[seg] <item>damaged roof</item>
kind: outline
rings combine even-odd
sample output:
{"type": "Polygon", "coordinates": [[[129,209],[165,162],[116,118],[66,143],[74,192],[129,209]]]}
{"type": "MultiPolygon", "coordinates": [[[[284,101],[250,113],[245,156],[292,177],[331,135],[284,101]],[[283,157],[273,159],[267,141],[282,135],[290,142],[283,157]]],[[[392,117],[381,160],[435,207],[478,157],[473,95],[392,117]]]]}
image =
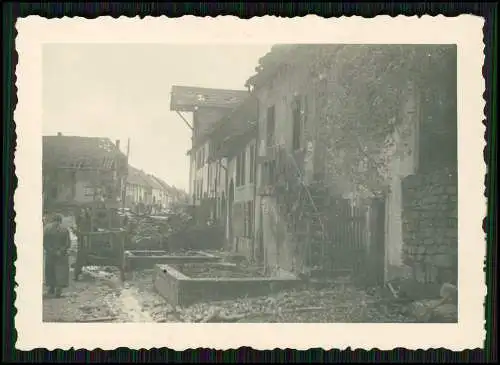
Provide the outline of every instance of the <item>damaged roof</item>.
{"type": "Polygon", "coordinates": [[[215,138],[219,138],[220,141],[218,145],[220,149],[214,152],[212,157],[217,158],[224,157],[233,151],[241,149],[245,144],[245,140],[247,136],[250,136],[257,131],[258,119],[258,99],[252,95],[246,99],[244,103],[229,113],[219,121],[209,133],[209,137],[215,138]]]}
{"type": "Polygon", "coordinates": [[[242,103],[249,94],[249,92],[244,90],[237,90],[219,89],[183,86],[179,86],[173,85],[171,91],[171,96],[170,109],[173,111],[183,111],[187,112],[196,110],[196,108],[204,107],[225,108],[233,108],[242,103]]]}
{"type": "Polygon", "coordinates": [[[96,170],[109,170],[115,168],[126,171],[127,167],[127,158],[113,142],[109,138],[93,137],[69,136],[56,135],[58,136],[43,136],[43,167],[96,170]]]}
{"type": "Polygon", "coordinates": [[[249,130],[254,126],[255,126],[258,118],[258,99],[252,95],[245,100],[240,106],[231,111],[215,124],[208,134],[209,136],[220,135],[227,139],[245,132],[249,130]]]}
{"type": "Polygon", "coordinates": [[[188,151],[188,155],[193,149],[210,139],[220,139],[222,144],[226,144],[228,140],[244,135],[248,132],[256,129],[258,117],[258,100],[254,95],[250,95],[238,106],[230,111],[215,123],[212,127],[206,134],[199,138],[193,148],[188,151]]]}
{"type": "Polygon", "coordinates": [[[281,65],[285,64],[292,61],[293,52],[300,46],[296,44],[278,44],[272,46],[270,51],[268,52],[258,60],[258,64],[255,69],[256,73],[247,80],[245,84],[246,88],[251,85],[257,86],[264,81],[264,82],[273,77],[281,65]]]}

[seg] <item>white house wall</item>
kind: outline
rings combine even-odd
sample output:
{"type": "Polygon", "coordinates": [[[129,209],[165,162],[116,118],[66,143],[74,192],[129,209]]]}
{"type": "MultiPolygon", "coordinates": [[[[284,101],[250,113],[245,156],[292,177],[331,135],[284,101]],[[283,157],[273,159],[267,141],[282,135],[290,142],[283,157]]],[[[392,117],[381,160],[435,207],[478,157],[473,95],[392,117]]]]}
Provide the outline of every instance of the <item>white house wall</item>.
{"type": "MultiPolygon", "coordinates": [[[[302,68],[290,68],[278,75],[265,86],[257,90],[256,94],[259,102],[259,133],[257,145],[258,156],[266,156],[267,112],[269,107],[275,106],[275,137],[278,144],[285,147],[288,152],[292,152],[293,135],[292,112],[291,105],[296,95],[307,95],[309,104],[307,119],[307,128],[313,127],[315,120],[314,103],[311,104],[311,95],[314,95],[314,86],[309,77],[308,69],[305,64],[302,68]]],[[[276,216],[277,209],[275,199],[268,197],[257,196],[255,203],[255,226],[256,238],[262,230],[264,238],[264,255],[265,265],[269,268],[277,271],[281,269],[290,270],[294,265],[293,255],[289,251],[290,247],[286,230],[286,220],[276,216]],[[263,221],[267,224],[261,223],[261,209],[263,221]],[[276,224],[270,224],[271,220],[276,224]]],[[[262,165],[258,163],[255,177],[258,189],[262,183],[262,165]]],[[[308,172],[313,170],[312,160],[307,164],[308,172]]]]}
{"type": "Polygon", "coordinates": [[[402,258],[403,249],[402,212],[402,180],[407,176],[415,173],[417,168],[417,157],[419,116],[417,106],[419,102],[418,95],[414,94],[403,106],[402,115],[413,126],[411,135],[406,142],[409,144],[410,153],[403,157],[394,158],[391,162],[390,191],[386,200],[386,230],[385,234],[386,248],[385,259],[386,263],[385,268],[385,279],[390,280],[393,276],[398,274],[403,263],[402,258]]]}

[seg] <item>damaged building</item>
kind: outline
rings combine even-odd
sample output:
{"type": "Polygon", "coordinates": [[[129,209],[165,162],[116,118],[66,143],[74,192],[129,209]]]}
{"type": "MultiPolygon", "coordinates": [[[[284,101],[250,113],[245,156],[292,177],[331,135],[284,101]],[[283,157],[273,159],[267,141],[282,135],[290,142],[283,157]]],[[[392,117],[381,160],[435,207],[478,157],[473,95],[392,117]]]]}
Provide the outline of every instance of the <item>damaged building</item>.
{"type": "Polygon", "coordinates": [[[117,204],[122,198],[123,179],[127,174],[127,157],[120,151],[119,140],[115,143],[106,138],[70,136],[59,134],[55,136],[43,136],[43,191],[44,209],[50,209],[62,206],[70,206],[83,204],[95,201],[104,201],[117,204]]]}
{"type": "MultiPolygon", "coordinates": [[[[259,101],[255,218],[256,252],[262,250],[263,263],[273,271],[311,272],[318,268],[326,274],[344,270],[362,276],[365,282],[382,283],[402,275],[409,275],[421,282],[456,282],[457,219],[456,88],[456,48],[443,50],[450,64],[428,66],[414,79],[395,80],[403,91],[394,110],[380,106],[393,111],[390,118],[407,127],[403,132],[396,128],[389,134],[397,148],[404,145],[405,153],[392,155],[388,160],[380,194],[361,196],[340,171],[328,174],[330,161],[339,157],[347,160],[359,150],[356,140],[331,143],[336,137],[332,131],[338,122],[325,114],[330,104],[334,104],[341,119],[345,92],[342,88],[343,76],[340,65],[332,63],[315,74],[311,66],[324,49],[317,46],[284,45],[276,46],[260,60],[257,74],[248,80],[247,85],[259,101]],[[435,78],[437,72],[445,79],[441,84],[421,82],[418,77],[435,78]]],[[[347,45],[342,51],[361,55],[379,52],[363,46],[347,45]]],[[[339,49],[332,45],[328,51],[335,56],[339,49]]],[[[352,104],[369,102],[354,99],[352,104]]],[[[371,135],[367,132],[365,141],[370,142],[371,135]]]]}
{"type": "MultiPolygon", "coordinates": [[[[388,118],[381,125],[397,126],[384,132],[395,147],[405,152],[395,153],[379,147],[384,169],[376,191],[364,191],[347,176],[352,172],[331,169],[332,160],[351,161],[363,179],[366,161],[353,158],[375,143],[379,131],[368,128],[368,121],[353,121],[352,127],[366,129],[362,142],[348,133],[344,141],[336,140],[348,126],[349,107],[373,103],[362,98],[378,92],[377,87],[359,82],[345,85],[351,64],[341,58],[357,56],[360,62],[372,62],[370,57],[387,57],[399,50],[398,45],[384,53],[374,47],[351,45],[342,46],[278,45],[261,58],[255,74],[246,83],[249,92],[174,86],[172,90],[171,110],[193,112],[193,134],[190,155],[190,195],[200,217],[213,219],[225,227],[226,246],[264,267],[272,274],[288,273],[329,276],[350,272],[368,284],[380,284],[402,276],[410,276],[424,283],[456,281],[457,222],[456,87],[453,74],[454,65],[437,66],[414,60],[424,71],[411,78],[393,78],[400,92],[394,105],[374,107],[374,118],[388,118]],[[437,72],[447,79],[441,86],[431,83],[426,88],[419,78],[435,78],[437,72]],[[334,61],[315,67],[315,61],[327,54],[334,61]],[[358,96],[351,91],[367,89],[369,94],[358,96]],[[333,119],[332,108],[337,114],[333,119]]],[[[445,49],[449,62],[453,63],[453,49],[445,49]]]]}
{"type": "Polygon", "coordinates": [[[216,89],[182,86],[172,86],[170,109],[177,112],[192,131],[192,145],[188,153],[190,159],[189,186],[190,203],[195,207],[195,218],[200,222],[212,219],[220,221],[222,201],[227,202],[226,181],[226,170],[229,162],[225,159],[209,162],[208,158],[210,151],[211,142],[207,135],[218,121],[243,102],[249,93],[243,90],[232,90],[216,89]],[[192,124],[183,116],[182,112],[192,113],[192,124]]]}

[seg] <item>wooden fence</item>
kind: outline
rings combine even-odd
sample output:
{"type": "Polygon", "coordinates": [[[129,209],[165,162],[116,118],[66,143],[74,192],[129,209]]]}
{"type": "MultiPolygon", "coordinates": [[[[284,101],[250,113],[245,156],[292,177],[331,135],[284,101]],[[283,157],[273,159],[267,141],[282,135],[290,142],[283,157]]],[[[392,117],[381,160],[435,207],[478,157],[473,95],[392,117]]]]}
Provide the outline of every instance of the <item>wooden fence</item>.
{"type": "Polygon", "coordinates": [[[325,249],[325,253],[334,271],[350,271],[353,275],[366,281],[378,282],[383,271],[384,241],[384,206],[378,201],[373,201],[368,205],[352,206],[348,199],[332,199],[326,212],[326,227],[328,239],[325,249]]]}

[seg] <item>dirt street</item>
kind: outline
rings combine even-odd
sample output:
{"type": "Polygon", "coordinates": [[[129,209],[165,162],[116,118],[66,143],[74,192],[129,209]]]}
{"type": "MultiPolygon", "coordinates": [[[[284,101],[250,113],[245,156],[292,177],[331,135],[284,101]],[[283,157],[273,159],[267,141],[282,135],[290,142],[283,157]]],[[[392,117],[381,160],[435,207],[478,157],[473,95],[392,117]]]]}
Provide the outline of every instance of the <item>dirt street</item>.
{"type": "Polygon", "coordinates": [[[362,322],[368,319],[373,322],[406,322],[410,320],[398,310],[382,305],[375,305],[379,298],[350,286],[319,290],[304,290],[278,293],[269,297],[251,298],[243,298],[235,300],[195,304],[186,308],[172,308],[153,288],[151,270],[137,272],[123,284],[119,279],[119,273],[110,268],[86,267],[79,281],[70,281],[70,287],[65,290],[62,298],[54,298],[44,297],[43,304],[44,311],[42,319],[46,322],[100,322],[104,323],[135,322],[199,322],[208,317],[216,310],[228,316],[241,316],[240,322],[277,322],[362,322]]]}
{"type": "MultiPolygon", "coordinates": [[[[129,275],[126,282],[121,282],[118,269],[103,267],[85,267],[78,281],[74,281],[71,273],[69,287],[64,290],[62,298],[53,298],[45,295],[43,299],[43,322],[100,322],[104,323],[135,322],[183,322],[224,321],[230,318],[238,322],[349,322],[406,322],[411,320],[397,308],[386,305],[378,293],[369,293],[344,281],[334,284],[331,288],[317,289],[310,288],[289,292],[280,292],[268,297],[248,298],[216,302],[199,303],[185,308],[173,308],[155,291],[152,280],[153,270],[136,271],[129,275]],[[214,312],[222,314],[215,316],[214,312]]],[[[76,239],[72,235],[72,247],[70,251],[70,263],[75,261],[76,239]]]]}
{"type": "Polygon", "coordinates": [[[133,279],[128,283],[122,284],[119,279],[119,274],[112,269],[104,268],[90,267],[84,269],[79,281],[70,280],[70,287],[65,289],[61,298],[54,298],[44,295],[43,302],[43,321],[49,322],[155,322],[154,314],[147,310],[157,308],[160,303],[164,304],[164,300],[151,290],[145,291],[140,289],[146,285],[133,279]]]}

